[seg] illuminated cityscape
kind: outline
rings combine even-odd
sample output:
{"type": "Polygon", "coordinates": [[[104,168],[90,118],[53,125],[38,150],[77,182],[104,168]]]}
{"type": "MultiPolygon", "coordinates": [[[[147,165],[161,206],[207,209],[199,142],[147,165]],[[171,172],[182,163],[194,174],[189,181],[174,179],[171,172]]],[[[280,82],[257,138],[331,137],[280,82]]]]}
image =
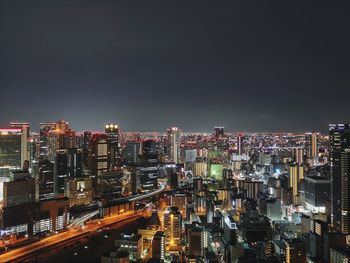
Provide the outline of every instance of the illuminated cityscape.
{"type": "Polygon", "coordinates": [[[118,124],[106,124],[103,132],[75,131],[68,122],[61,120],[50,123],[50,132],[32,132],[29,124],[1,128],[0,141],[2,203],[1,214],[1,261],[7,260],[17,262],[35,260],[48,262],[56,255],[69,255],[68,259],[84,257],[81,247],[88,252],[90,246],[97,246],[95,236],[102,235],[108,240],[110,228],[117,226],[118,233],[99,257],[102,262],[242,262],[249,257],[259,261],[270,260],[277,262],[336,262],[336,258],[346,259],[349,229],[349,219],[347,215],[349,193],[348,189],[350,124],[329,124],[329,133],[243,133],[227,132],[224,127],[215,127],[212,133],[186,133],[177,127],[172,127],[163,132],[152,133],[136,132],[120,132],[118,124]],[[119,229],[117,224],[123,222],[134,227],[131,233],[127,227],[119,229]],[[47,253],[48,246],[54,249],[53,256],[47,253]],[[24,150],[28,159],[21,162],[24,150]]]}
{"type": "Polygon", "coordinates": [[[114,1],[0,1],[0,262],[97,263],[350,263],[350,146],[349,85],[350,37],[347,33],[350,22],[350,4],[312,3],[304,1],[303,5],[281,1],[231,1],[225,2],[195,1],[145,1],[137,3],[114,1]]]}

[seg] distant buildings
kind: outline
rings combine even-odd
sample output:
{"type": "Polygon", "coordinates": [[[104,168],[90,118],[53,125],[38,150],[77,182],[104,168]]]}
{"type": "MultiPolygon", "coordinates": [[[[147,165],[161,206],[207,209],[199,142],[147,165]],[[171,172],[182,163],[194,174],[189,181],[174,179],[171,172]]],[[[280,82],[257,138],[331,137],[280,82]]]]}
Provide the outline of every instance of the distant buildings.
{"type": "Polygon", "coordinates": [[[180,147],[180,129],[177,127],[172,127],[167,130],[167,137],[168,141],[167,148],[167,152],[168,158],[170,162],[174,162],[176,164],[181,162],[180,147]]]}

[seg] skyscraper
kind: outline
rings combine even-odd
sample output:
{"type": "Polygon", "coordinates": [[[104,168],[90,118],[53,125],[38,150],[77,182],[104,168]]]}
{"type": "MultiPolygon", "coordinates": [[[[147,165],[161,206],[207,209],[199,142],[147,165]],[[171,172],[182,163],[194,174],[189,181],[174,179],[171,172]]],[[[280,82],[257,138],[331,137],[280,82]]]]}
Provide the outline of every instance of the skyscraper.
{"type": "Polygon", "coordinates": [[[18,205],[35,202],[37,199],[35,183],[35,179],[31,177],[29,173],[17,172],[14,175],[14,180],[10,182],[5,182],[3,186],[4,188],[4,196],[3,203],[4,207],[16,206],[18,205]]]}
{"type": "Polygon", "coordinates": [[[330,124],[329,127],[330,153],[331,178],[332,180],[331,203],[331,221],[334,229],[344,234],[349,234],[350,232],[349,226],[350,222],[350,204],[349,200],[350,196],[350,182],[349,178],[350,168],[350,124],[330,124]]]}
{"type": "Polygon", "coordinates": [[[181,235],[182,219],[181,214],[178,209],[177,207],[170,207],[165,211],[164,216],[164,223],[166,240],[166,244],[169,249],[172,250],[172,248],[177,248],[180,244],[181,235]]]}
{"type": "Polygon", "coordinates": [[[67,179],[73,179],[82,177],[82,149],[71,148],[69,149],[62,149],[57,151],[55,163],[55,190],[56,194],[64,194],[65,190],[66,182],[67,179]]]}
{"type": "Polygon", "coordinates": [[[0,129],[0,167],[7,167],[5,166],[20,168],[22,165],[22,156],[21,152],[22,146],[22,130],[17,128],[12,128],[8,129],[0,129]]]}
{"type": "Polygon", "coordinates": [[[180,129],[177,127],[173,127],[167,130],[168,140],[167,151],[168,149],[168,159],[170,162],[179,163],[180,161],[180,129]]]}
{"type": "Polygon", "coordinates": [[[295,204],[299,204],[299,200],[300,182],[303,178],[304,180],[304,167],[301,165],[291,165],[289,168],[289,186],[292,188],[293,198],[295,204]]]}
{"type": "Polygon", "coordinates": [[[115,167],[117,159],[119,156],[119,128],[117,124],[109,124],[105,125],[105,132],[107,136],[108,140],[108,152],[110,161],[109,164],[109,170],[114,170],[114,165],[115,167]]]}
{"type": "Polygon", "coordinates": [[[33,174],[35,179],[36,179],[38,186],[39,196],[39,200],[43,200],[50,199],[54,198],[55,194],[54,187],[54,163],[49,161],[45,158],[40,158],[39,160],[35,160],[32,165],[33,165],[33,174]]]}
{"type": "Polygon", "coordinates": [[[30,136],[31,138],[30,131],[30,124],[26,122],[11,122],[10,124],[12,129],[13,128],[21,129],[21,164],[23,164],[27,159],[29,162],[30,158],[30,147],[29,149],[30,141],[30,136]]]}
{"type": "Polygon", "coordinates": [[[130,141],[126,143],[125,150],[125,155],[124,153],[125,159],[125,163],[129,165],[135,165],[139,163],[141,147],[141,143],[139,142],[132,142],[130,141]]]}
{"type": "Polygon", "coordinates": [[[315,132],[310,133],[310,132],[305,134],[305,143],[306,155],[309,160],[314,158],[317,157],[318,149],[318,134],[315,132]]]}
{"type": "Polygon", "coordinates": [[[106,135],[104,134],[93,134],[91,140],[89,144],[88,159],[88,168],[92,176],[98,176],[106,172],[110,171],[109,168],[111,166],[109,162],[110,162],[108,152],[108,139],[106,135]]]}
{"type": "Polygon", "coordinates": [[[43,122],[45,123],[40,123],[40,131],[39,135],[40,139],[40,155],[45,157],[48,156],[48,135],[50,131],[55,129],[56,125],[56,123],[52,122],[43,122]]]}

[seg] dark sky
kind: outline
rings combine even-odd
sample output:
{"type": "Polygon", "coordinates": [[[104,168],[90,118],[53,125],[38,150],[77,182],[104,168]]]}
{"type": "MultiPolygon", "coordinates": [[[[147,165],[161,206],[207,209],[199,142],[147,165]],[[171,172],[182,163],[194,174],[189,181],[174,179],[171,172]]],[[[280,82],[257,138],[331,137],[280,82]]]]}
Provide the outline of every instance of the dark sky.
{"type": "Polygon", "coordinates": [[[125,130],[163,130],[172,125],[177,125],[187,131],[211,131],[215,125],[224,125],[229,131],[291,131],[326,130],[329,122],[349,122],[350,76],[350,2],[346,1],[336,6],[336,1],[278,1],[104,1],[61,1],[30,1],[2,0],[0,4],[0,125],[5,126],[10,120],[29,120],[34,126],[41,121],[50,121],[62,118],[69,121],[74,128],[80,130],[86,129],[99,130],[107,122],[116,122],[125,130]]]}

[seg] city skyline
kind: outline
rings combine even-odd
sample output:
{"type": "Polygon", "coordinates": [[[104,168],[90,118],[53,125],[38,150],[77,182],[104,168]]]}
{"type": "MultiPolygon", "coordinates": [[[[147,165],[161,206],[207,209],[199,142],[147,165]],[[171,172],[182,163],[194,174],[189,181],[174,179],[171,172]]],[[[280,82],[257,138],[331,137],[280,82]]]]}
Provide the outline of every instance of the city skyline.
{"type": "Polygon", "coordinates": [[[349,92],[350,81],[347,72],[350,53],[348,48],[350,40],[347,31],[349,3],[316,4],[305,3],[301,6],[296,3],[221,3],[215,6],[206,1],[185,3],[146,2],[135,5],[128,3],[74,1],[20,3],[16,1],[2,1],[0,5],[0,31],[2,35],[0,42],[0,86],[3,91],[0,121],[1,127],[14,120],[26,120],[34,124],[63,118],[71,122],[77,130],[93,129],[98,130],[110,121],[118,122],[124,130],[141,130],[145,129],[162,131],[171,126],[178,126],[187,131],[211,131],[212,127],[221,125],[230,131],[309,131],[314,130],[326,132],[328,123],[346,123],[350,121],[344,108],[349,92]]]}

